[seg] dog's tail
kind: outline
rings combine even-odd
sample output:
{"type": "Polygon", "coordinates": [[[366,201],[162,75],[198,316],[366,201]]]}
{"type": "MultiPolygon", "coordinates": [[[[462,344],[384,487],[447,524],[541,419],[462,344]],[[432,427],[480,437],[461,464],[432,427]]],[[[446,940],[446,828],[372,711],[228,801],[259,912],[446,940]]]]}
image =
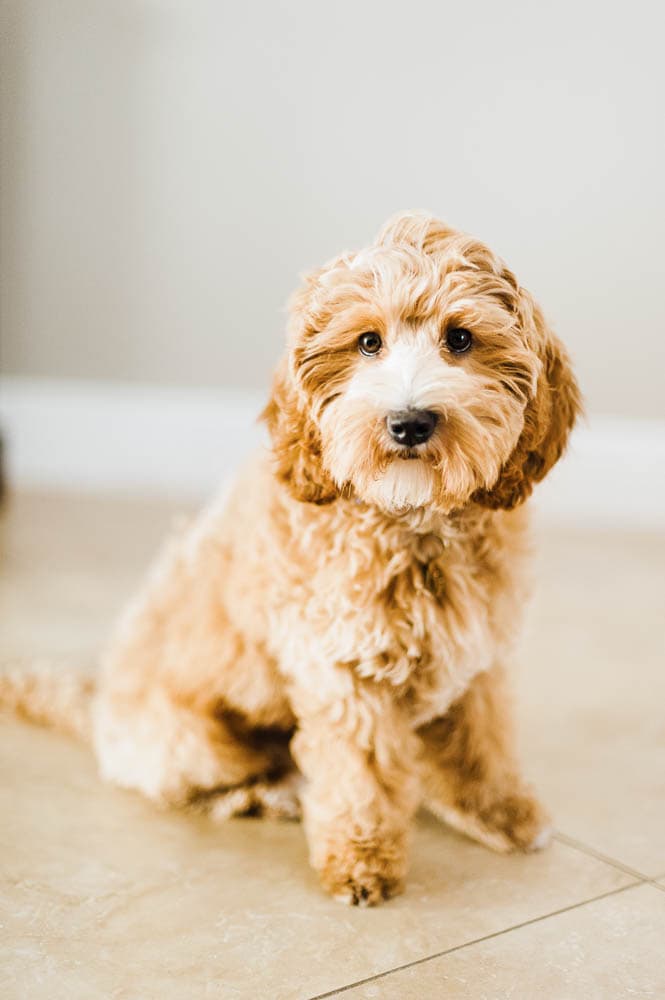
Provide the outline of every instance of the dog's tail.
{"type": "Polygon", "coordinates": [[[96,686],[93,678],[82,673],[72,672],[50,664],[37,663],[28,667],[11,666],[0,671],[0,708],[37,724],[48,727],[89,742],[91,738],[91,705],[96,686]]]}

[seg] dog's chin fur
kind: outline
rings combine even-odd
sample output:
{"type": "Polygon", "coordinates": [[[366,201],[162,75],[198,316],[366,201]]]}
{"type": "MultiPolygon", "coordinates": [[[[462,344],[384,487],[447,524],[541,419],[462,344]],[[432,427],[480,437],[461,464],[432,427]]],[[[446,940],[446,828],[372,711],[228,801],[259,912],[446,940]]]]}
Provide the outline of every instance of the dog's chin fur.
{"type": "Polygon", "coordinates": [[[432,468],[423,460],[416,458],[408,459],[394,458],[389,462],[384,470],[370,483],[361,499],[374,504],[388,513],[399,513],[406,510],[430,507],[434,498],[435,478],[432,468]]]}
{"type": "Polygon", "coordinates": [[[400,890],[406,873],[409,823],[421,801],[446,821],[497,850],[531,849],[543,844],[546,817],[518,772],[502,676],[517,630],[524,594],[525,521],[520,505],[561,455],[581,403],[565,350],[514,276],[487,247],[429,217],[406,214],[389,223],[369,250],[344,255],[309,277],[293,302],[288,348],[265,412],[273,447],[237,481],[227,501],[214,505],[168,546],[108,648],[92,713],[80,684],[57,696],[57,681],[0,679],[0,703],[91,737],[102,775],[162,803],[187,804],[224,800],[214,814],[252,807],[298,811],[291,773],[296,764],[305,778],[302,806],[312,863],[329,893],[348,902],[374,904],[400,890]],[[408,407],[429,409],[439,417],[433,436],[405,458],[388,433],[387,414],[408,407]],[[473,331],[470,353],[457,357],[447,348],[446,333],[452,326],[473,331]],[[380,332],[383,347],[375,358],[358,353],[358,336],[369,329],[380,332]]]}

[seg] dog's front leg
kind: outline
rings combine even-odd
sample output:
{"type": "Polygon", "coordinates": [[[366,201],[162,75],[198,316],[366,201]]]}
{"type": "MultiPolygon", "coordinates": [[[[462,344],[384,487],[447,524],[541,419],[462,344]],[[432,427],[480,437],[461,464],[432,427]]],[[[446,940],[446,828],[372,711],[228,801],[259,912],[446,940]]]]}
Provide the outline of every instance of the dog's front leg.
{"type": "Polygon", "coordinates": [[[299,714],[298,729],[292,745],[294,756],[307,781],[303,804],[305,827],[310,849],[310,859],[325,889],[337,899],[350,904],[373,905],[399,892],[406,872],[410,821],[419,800],[419,780],[417,766],[418,741],[389,692],[371,684],[355,686],[353,694],[323,703],[318,696],[316,706],[304,704],[299,714]]]}
{"type": "Polygon", "coordinates": [[[549,839],[550,825],[547,814],[522,777],[515,753],[512,720],[504,685],[503,671],[497,667],[476,675],[463,696],[450,707],[446,715],[419,730],[423,743],[422,767],[426,806],[448,824],[497,851],[534,850],[545,846],[549,839]]]}

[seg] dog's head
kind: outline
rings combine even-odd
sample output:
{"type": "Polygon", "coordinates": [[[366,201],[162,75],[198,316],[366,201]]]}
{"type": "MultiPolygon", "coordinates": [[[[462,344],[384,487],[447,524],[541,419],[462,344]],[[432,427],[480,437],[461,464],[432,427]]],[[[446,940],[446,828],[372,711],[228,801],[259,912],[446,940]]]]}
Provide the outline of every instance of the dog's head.
{"type": "Polygon", "coordinates": [[[431,506],[448,511],[474,501],[493,508],[510,508],[523,501],[561,455],[580,407],[580,396],[564,347],[547,327],[538,306],[501,261],[483,244],[426,215],[404,214],[389,222],[369,249],[341,256],[309,276],[292,300],[288,350],[277,373],[273,393],[265,414],[272,436],[278,475],[299,500],[325,504],[344,492],[391,511],[431,506]]]}

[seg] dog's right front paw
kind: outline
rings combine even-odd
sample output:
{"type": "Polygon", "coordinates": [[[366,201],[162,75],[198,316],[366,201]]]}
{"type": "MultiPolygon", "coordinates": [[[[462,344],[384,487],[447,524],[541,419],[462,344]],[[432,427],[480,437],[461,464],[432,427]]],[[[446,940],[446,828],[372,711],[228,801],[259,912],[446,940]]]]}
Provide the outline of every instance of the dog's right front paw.
{"type": "Polygon", "coordinates": [[[403,851],[394,844],[350,841],[336,846],[335,850],[327,853],[322,863],[316,866],[322,886],[334,899],[347,905],[374,906],[402,892],[406,867],[403,851]]]}

